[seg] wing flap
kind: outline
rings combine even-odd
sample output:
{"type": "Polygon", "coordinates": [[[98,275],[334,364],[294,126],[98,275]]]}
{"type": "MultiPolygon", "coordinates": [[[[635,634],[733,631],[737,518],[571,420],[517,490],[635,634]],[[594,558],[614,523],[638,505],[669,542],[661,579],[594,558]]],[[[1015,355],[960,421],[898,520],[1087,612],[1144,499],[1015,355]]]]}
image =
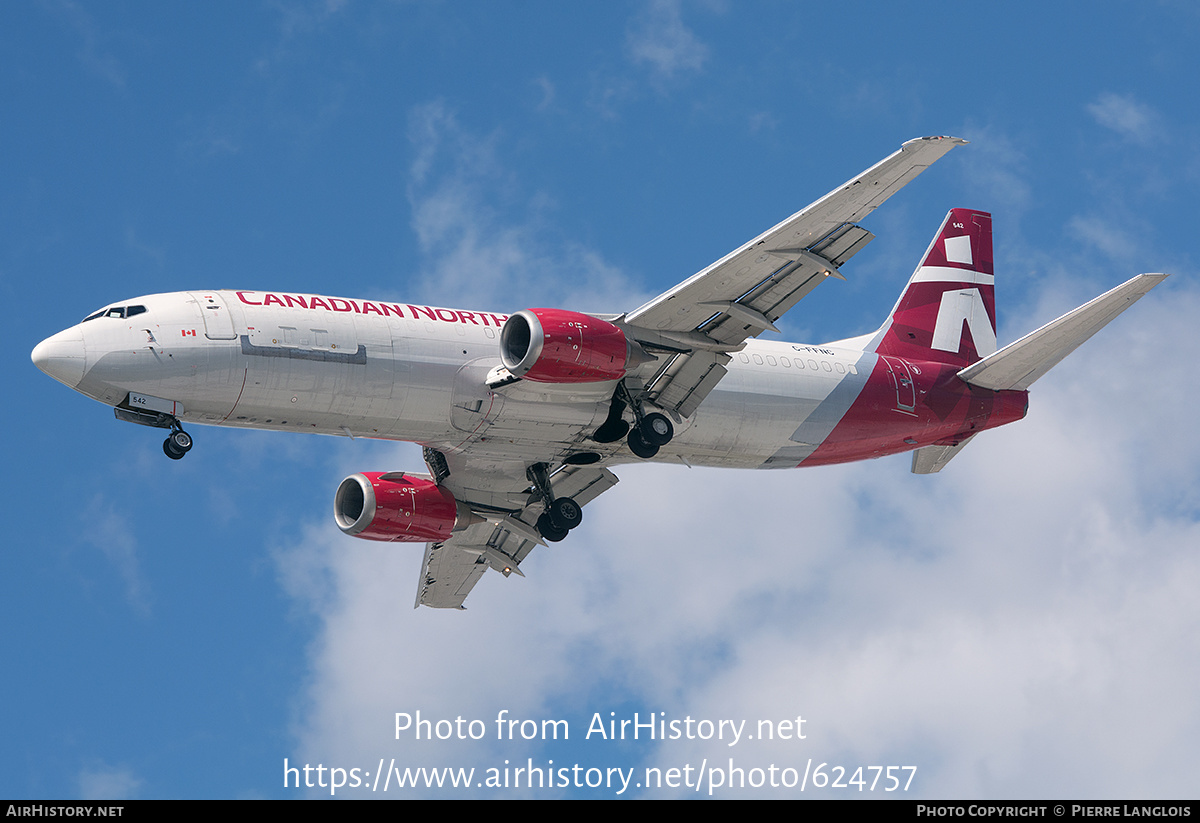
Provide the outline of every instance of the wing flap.
{"type": "Polygon", "coordinates": [[[414,608],[425,605],[435,608],[464,609],[465,598],[487,569],[489,564],[480,556],[466,551],[452,539],[441,543],[428,543],[425,550],[414,608]]]}
{"type": "Polygon", "coordinates": [[[647,388],[648,394],[655,404],[662,408],[675,410],[684,417],[690,416],[711,390],[727,372],[726,365],[731,358],[726,354],[704,351],[690,354],[678,354],[669,362],[664,370],[647,388]]]}
{"type": "Polygon", "coordinates": [[[829,260],[839,267],[851,258],[876,236],[862,227],[851,223],[844,223],[812,247],[812,251],[829,260]]]}
{"type": "Polygon", "coordinates": [[[606,468],[587,466],[566,466],[551,476],[551,481],[556,497],[572,497],[582,507],[607,490],[618,483],[618,477],[606,468]]]}

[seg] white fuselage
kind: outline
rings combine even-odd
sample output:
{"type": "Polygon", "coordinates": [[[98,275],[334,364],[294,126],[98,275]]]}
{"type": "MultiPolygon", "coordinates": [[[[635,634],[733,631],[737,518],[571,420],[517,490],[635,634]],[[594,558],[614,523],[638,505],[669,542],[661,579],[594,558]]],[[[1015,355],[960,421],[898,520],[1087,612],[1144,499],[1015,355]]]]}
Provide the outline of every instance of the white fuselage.
{"type": "MultiPolygon", "coordinates": [[[[621,442],[601,446],[588,437],[605,419],[614,383],[553,387],[524,381],[491,392],[485,377],[499,362],[499,332],[506,315],[403,304],[267,292],[215,291],[155,295],[132,299],[53,337],[39,347],[53,377],[112,407],[129,402],[130,395],[172,402],[174,415],[183,422],[412,441],[450,452],[465,449],[503,459],[553,460],[581,450],[600,452],[608,464],[635,460],[621,442]],[[134,305],[146,309],[124,317],[134,305]]],[[[690,419],[679,420],[671,449],[658,457],[700,465],[753,467],[798,465],[832,429],[875,367],[877,355],[852,350],[752,340],[729,364],[729,373],[690,419]],[[842,398],[830,407],[829,398],[840,385],[842,398]]]]}

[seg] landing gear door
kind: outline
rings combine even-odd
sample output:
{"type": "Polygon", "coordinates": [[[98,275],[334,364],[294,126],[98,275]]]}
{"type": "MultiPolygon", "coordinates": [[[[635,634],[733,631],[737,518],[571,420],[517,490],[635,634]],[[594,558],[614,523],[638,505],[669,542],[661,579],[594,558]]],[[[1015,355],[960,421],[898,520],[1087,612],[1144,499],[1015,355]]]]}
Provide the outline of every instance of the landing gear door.
{"type": "Polygon", "coordinates": [[[237,338],[228,308],[219,292],[206,292],[204,293],[190,293],[201,310],[207,338],[213,340],[232,340],[237,338]]]}

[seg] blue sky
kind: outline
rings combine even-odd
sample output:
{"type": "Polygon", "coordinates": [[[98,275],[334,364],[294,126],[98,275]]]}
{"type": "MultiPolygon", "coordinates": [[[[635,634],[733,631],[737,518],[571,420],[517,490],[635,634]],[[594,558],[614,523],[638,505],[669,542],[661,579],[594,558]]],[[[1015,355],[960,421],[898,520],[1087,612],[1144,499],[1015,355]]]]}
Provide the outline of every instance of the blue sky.
{"type": "MultiPolygon", "coordinates": [[[[0,283],[7,311],[4,520],[0,797],[294,797],[310,792],[283,789],[283,760],[374,771],[381,757],[404,766],[488,768],[504,762],[645,769],[734,759],[745,769],[813,763],[918,766],[909,797],[1192,797],[1200,756],[1197,438],[1195,193],[1200,183],[1199,14],[1189,3],[1097,3],[832,6],[783,3],[96,3],[52,0],[0,5],[0,283]],[[630,465],[568,541],[530,556],[525,579],[485,576],[462,614],[411,609],[421,547],[369,545],[338,533],[328,511],[336,484],[353,471],[421,468],[415,446],[193,427],[197,448],[178,464],[164,458],[155,432],[115,421],[111,412],[40,374],[27,358],[36,342],[122,297],[199,288],[237,288],[372,297],[505,312],[544,304],[591,311],[625,311],[678,282],[915,137],[934,133],[970,139],[867,219],[878,240],[780,323],[787,338],[816,343],[870,331],[880,322],[949,207],[994,212],[1001,344],[1144,270],[1175,275],[1036,386],[1027,420],[977,440],[938,477],[911,476],[906,457],[788,474],[630,465]],[[804,741],[584,741],[594,713],[723,719],[807,718],[804,741]],[[568,719],[570,742],[395,740],[395,712],[431,717],[568,719]]],[[[612,796],[610,789],[472,790],[478,796],[612,796]]],[[[796,790],[762,788],[721,795],[792,796],[796,790]]],[[[691,790],[640,789],[633,796],[691,796],[691,790]]]]}

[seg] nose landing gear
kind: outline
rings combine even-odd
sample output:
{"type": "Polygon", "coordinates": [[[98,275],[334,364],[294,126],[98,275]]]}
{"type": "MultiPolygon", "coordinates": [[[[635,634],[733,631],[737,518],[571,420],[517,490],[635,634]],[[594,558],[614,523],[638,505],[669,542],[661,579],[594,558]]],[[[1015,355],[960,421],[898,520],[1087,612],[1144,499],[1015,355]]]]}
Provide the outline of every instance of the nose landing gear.
{"type": "Polygon", "coordinates": [[[166,456],[174,460],[180,460],[192,448],[193,442],[189,434],[178,427],[178,422],[163,443],[163,451],[166,456]]]}
{"type": "Polygon", "coordinates": [[[171,430],[163,444],[164,454],[170,459],[179,460],[193,447],[193,441],[190,435],[183,430],[177,417],[165,411],[155,409],[155,405],[177,406],[172,402],[137,394],[139,401],[153,401],[148,408],[130,408],[129,397],[135,397],[131,394],[122,403],[114,408],[114,414],[117,420],[155,428],[171,430]]]}

